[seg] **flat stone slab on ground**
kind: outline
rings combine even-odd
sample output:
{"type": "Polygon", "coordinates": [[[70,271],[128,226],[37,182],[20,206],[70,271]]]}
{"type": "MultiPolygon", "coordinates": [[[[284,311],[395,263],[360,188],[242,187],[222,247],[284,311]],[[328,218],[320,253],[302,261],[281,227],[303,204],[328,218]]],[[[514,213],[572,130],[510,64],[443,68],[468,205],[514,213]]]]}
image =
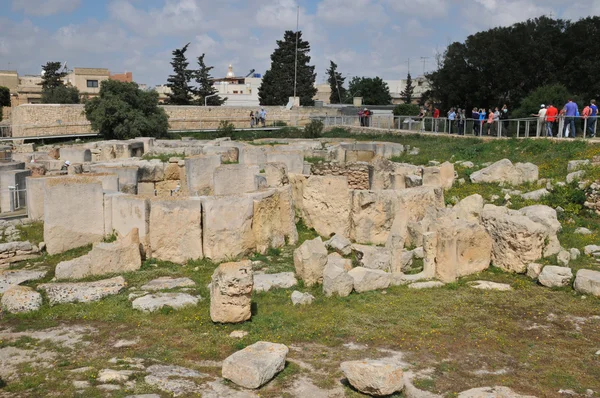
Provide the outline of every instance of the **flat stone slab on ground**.
{"type": "Polygon", "coordinates": [[[470,286],[477,289],[485,290],[489,290],[508,291],[513,290],[511,286],[509,284],[499,283],[488,281],[475,281],[470,283],[470,286]]]}
{"type": "Polygon", "coordinates": [[[286,289],[297,285],[298,282],[293,272],[282,272],[284,273],[268,274],[254,274],[254,292],[264,292],[268,291],[273,288],[286,289]]]}
{"type": "Polygon", "coordinates": [[[224,360],[222,370],[222,376],[236,384],[245,388],[254,389],[258,388],[270,381],[275,375],[284,369],[286,357],[289,350],[285,345],[267,342],[257,342],[233,354],[224,360]]]}
{"type": "Polygon", "coordinates": [[[0,303],[1,308],[10,313],[22,313],[36,311],[42,306],[42,297],[40,293],[27,286],[14,285],[3,293],[0,303]]]}
{"type": "Polygon", "coordinates": [[[112,383],[110,382],[122,383],[128,380],[135,373],[130,370],[119,370],[107,369],[103,369],[99,371],[99,372],[96,380],[101,383],[112,383]]]}
{"type": "Polygon", "coordinates": [[[149,282],[141,287],[142,290],[149,291],[154,291],[170,289],[195,286],[197,284],[189,278],[180,278],[164,277],[160,277],[149,282]]]}
{"type": "Polygon", "coordinates": [[[192,305],[196,305],[200,299],[200,296],[196,297],[185,293],[156,293],[154,294],[147,295],[135,299],[132,303],[132,308],[145,312],[153,312],[167,306],[177,309],[192,305]]]}
{"type": "Polygon", "coordinates": [[[151,374],[158,377],[181,377],[196,378],[207,377],[208,375],[195,370],[179,366],[173,365],[152,365],[147,368],[146,371],[151,374]]]}
{"type": "Polygon", "coordinates": [[[0,271],[0,294],[2,294],[10,287],[16,285],[29,281],[37,280],[41,279],[45,277],[48,271],[41,269],[32,269],[30,270],[8,270],[0,271]]]}
{"type": "Polygon", "coordinates": [[[384,361],[374,360],[363,360],[359,361],[349,361],[341,363],[341,369],[351,385],[359,391],[366,394],[374,396],[386,396],[402,390],[404,386],[403,371],[401,367],[396,364],[384,361]]]}
{"type": "Polygon", "coordinates": [[[518,394],[509,388],[505,387],[495,386],[497,387],[484,387],[471,389],[467,391],[464,391],[458,394],[458,398],[537,398],[534,396],[530,396],[522,395],[518,394]]]}
{"type": "Polygon", "coordinates": [[[408,285],[409,288],[414,289],[423,289],[432,288],[443,287],[445,284],[443,282],[437,281],[426,281],[424,282],[418,282],[408,285]]]}
{"type": "Polygon", "coordinates": [[[120,276],[118,277],[92,282],[64,283],[50,283],[39,285],[38,289],[46,291],[48,297],[51,305],[64,303],[81,302],[91,302],[100,300],[105,297],[118,294],[126,285],[124,278],[120,276]]]}

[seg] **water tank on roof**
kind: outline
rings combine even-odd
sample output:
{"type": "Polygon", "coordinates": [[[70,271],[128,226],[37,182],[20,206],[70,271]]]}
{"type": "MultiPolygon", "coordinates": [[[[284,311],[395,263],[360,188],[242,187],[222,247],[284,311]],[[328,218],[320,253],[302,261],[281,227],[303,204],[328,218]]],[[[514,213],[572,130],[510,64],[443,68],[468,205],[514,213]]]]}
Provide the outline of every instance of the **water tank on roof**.
{"type": "Polygon", "coordinates": [[[253,78],[262,78],[262,75],[259,73],[254,73],[253,76],[253,78]]]}

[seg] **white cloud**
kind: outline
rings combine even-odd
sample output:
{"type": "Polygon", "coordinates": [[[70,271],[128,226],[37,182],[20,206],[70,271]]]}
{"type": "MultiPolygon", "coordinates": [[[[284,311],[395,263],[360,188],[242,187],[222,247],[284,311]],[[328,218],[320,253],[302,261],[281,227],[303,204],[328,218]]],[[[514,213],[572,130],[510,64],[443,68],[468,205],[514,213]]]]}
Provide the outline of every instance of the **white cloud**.
{"type": "Polygon", "coordinates": [[[329,23],[346,26],[364,22],[381,24],[385,24],[388,19],[384,7],[375,0],[324,0],[317,6],[317,17],[324,22],[329,23]]]}
{"type": "MultiPolygon", "coordinates": [[[[449,9],[449,2],[445,0],[384,0],[387,5],[401,15],[409,15],[422,17],[427,19],[439,17],[448,15],[449,9]]],[[[464,7],[469,8],[471,3],[470,1],[464,1],[463,4],[456,4],[457,7],[464,7]]]]}
{"type": "Polygon", "coordinates": [[[14,11],[21,11],[27,15],[40,16],[48,16],[64,12],[71,12],[80,6],[82,0],[12,0],[12,7],[14,11]]]}

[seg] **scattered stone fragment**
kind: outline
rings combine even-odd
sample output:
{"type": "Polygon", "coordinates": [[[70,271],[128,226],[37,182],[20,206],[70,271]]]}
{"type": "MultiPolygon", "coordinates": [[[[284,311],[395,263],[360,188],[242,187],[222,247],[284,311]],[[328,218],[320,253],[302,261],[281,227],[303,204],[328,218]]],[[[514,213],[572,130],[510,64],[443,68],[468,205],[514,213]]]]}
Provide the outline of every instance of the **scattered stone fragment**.
{"type": "Polygon", "coordinates": [[[254,389],[258,388],[270,381],[275,375],[284,369],[286,357],[289,350],[285,345],[261,341],[251,345],[242,350],[235,353],[224,360],[222,371],[222,376],[236,384],[245,388],[254,389]]]}
{"type": "Polygon", "coordinates": [[[70,370],[69,372],[72,373],[82,373],[90,371],[94,369],[93,367],[87,366],[88,367],[83,367],[70,370]]]}
{"type": "Polygon", "coordinates": [[[600,298],[600,272],[592,270],[586,269],[581,269],[577,272],[574,284],[574,289],[581,293],[590,294],[600,298]]]}
{"type": "Polygon", "coordinates": [[[138,344],[139,340],[138,339],[132,340],[125,340],[121,339],[123,340],[119,340],[112,346],[116,348],[130,347],[135,345],[138,344]]]}
{"type": "Polygon", "coordinates": [[[346,256],[351,254],[352,250],[352,244],[349,239],[348,239],[342,235],[336,234],[332,238],[325,242],[324,242],[326,247],[341,253],[341,254],[346,256]]]}
{"type": "MultiPolygon", "coordinates": [[[[387,271],[391,271],[391,262],[392,258],[390,249],[383,247],[364,245],[355,244],[352,249],[356,251],[357,258],[362,266],[366,268],[387,271]]],[[[408,252],[406,257],[410,256],[410,262],[412,262],[412,253],[408,252]]],[[[409,260],[404,260],[408,262],[409,260]]]]}
{"type": "Polygon", "coordinates": [[[261,274],[255,273],[253,277],[254,281],[254,291],[261,292],[268,291],[273,288],[280,289],[285,289],[291,287],[296,286],[298,282],[293,272],[282,272],[284,273],[268,274],[261,274]]]}
{"type": "Polygon", "coordinates": [[[566,178],[566,182],[569,184],[575,181],[579,181],[583,179],[585,175],[585,171],[584,170],[580,170],[568,174],[566,178]]]}
{"type": "Polygon", "coordinates": [[[560,287],[569,285],[572,278],[572,270],[567,267],[562,267],[549,265],[544,267],[537,280],[544,286],[549,287],[560,287]]]}
{"type": "Polygon", "coordinates": [[[495,386],[497,387],[484,387],[471,389],[467,391],[464,391],[458,394],[458,398],[537,398],[533,396],[527,396],[518,394],[509,388],[505,387],[495,386]]]}
{"type": "Polygon", "coordinates": [[[126,287],[126,283],[123,277],[118,277],[92,282],[66,283],[50,283],[39,285],[38,289],[45,291],[49,299],[50,305],[75,302],[87,302],[98,301],[107,296],[117,294],[126,287]]]}
{"type": "Polygon", "coordinates": [[[179,366],[173,365],[152,365],[147,368],[147,372],[155,376],[160,377],[183,377],[194,378],[207,377],[207,375],[199,372],[195,370],[179,366]]]}
{"type": "Polygon", "coordinates": [[[426,289],[430,288],[443,287],[445,284],[443,282],[437,281],[427,281],[425,282],[418,282],[410,284],[408,287],[412,289],[426,289]]]}
{"type": "Polygon", "coordinates": [[[245,337],[249,334],[248,333],[247,331],[243,331],[237,330],[239,331],[234,331],[230,333],[229,337],[234,338],[240,339],[245,337]]]}
{"type": "Polygon", "coordinates": [[[543,188],[538,190],[522,194],[521,196],[523,199],[530,200],[535,200],[537,201],[550,194],[550,193],[547,189],[543,188]]]}
{"type": "Polygon", "coordinates": [[[574,232],[576,234],[584,235],[588,235],[592,234],[592,231],[587,228],[582,227],[578,227],[574,232]]]}
{"type": "Polygon", "coordinates": [[[513,289],[512,288],[509,284],[498,283],[489,281],[475,281],[470,284],[470,286],[477,289],[486,290],[509,291],[513,289]]]}
{"type": "Polygon", "coordinates": [[[78,389],[85,389],[90,387],[92,385],[88,382],[90,381],[73,381],[72,383],[75,388],[78,389]]]}
{"type": "Polygon", "coordinates": [[[47,270],[8,270],[0,271],[0,294],[2,294],[9,288],[15,285],[18,285],[25,282],[41,279],[45,277],[47,273],[47,270]]]}
{"type": "Polygon", "coordinates": [[[185,293],[156,293],[137,298],[132,303],[132,308],[145,312],[154,312],[164,307],[170,307],[174,309],[179,309],[187,306],[196,305],[200,299],[200,296],[196,297],[185,293]]]}
{"type": "Polygon", "coordinates": [[[402,390],[404,386],[403,373],[402,369],[395,363],[373,360],[365,360],[363,361],[349,361],[341,363],[341,369],[350,384],[360,392],[373,396],[386,396],[402,390]]]}
{"type": "Polygon", "coordinates": [[[194,382],[186,379],[170,379],[166,377],[162,377],[151,375],[149,375],[144,378],[145,383],[149,385],[157,388],[168,393],[172,394],[173,397],[177,397],[188,394],[200,394],[200,389],[198,385],[194,382]]]}
{"type": "Polygon", "coordinates": [[[129,395],[124,398],[162,398],[157,394],[139,394],[135,395],[129,395]]]}
{"type": "Polygon", "coordinates": [[[121,386],[113,384],[100,384],[102,385],[97,385],[96,388],[106,391],[116,391],[121,389],[121,386]]]}
{"type": "Polygon", "coordinates": [[[291,296],[291,300],[294,306],[297,305],[308,305],[312,303],[315,298],[311,294],[307,292],[303,293],[298,291],[294,291],[291,296]]]}
{"type": "Polygon", "coordinates": [[[210,293],[211,291],[210,315],[213,322],[228,323],[237,323],[246,321],[251,318],[251,297],[253,289],[253,275],[252,266],[250,261],[244,261],[235,263],[224,263],[218,266],[212,275],[210,293]]]}
{"type": "Polygon", "coordinates": [[[589,159],[586,159],[582,160],[573,160],[569,161],[567,167],[567,171],[570,172],[576,171],[583,168],[591,163],[589,159]]]}
{"type": "Polygon", "coordinates": [[[390,285],[391,277],[389,273],[381,270],[370,269],[362,267],[356,267],[347,273],[354,279],[354,290],[359,293],[386,288],[390,285]]]}
{"type": "Polygon", "coordinates": [[[335,261],[331,261],[331,257],[323,270],[323,291],[325,296],[329,297],[335,294],[341,297],[346,297],[351,293],[354,287],[354,280],[345,269],[337,265],[335,261]]]}
{"type": "Polygon", "coordinates": [[[527,276],[531,278],[532,279],[537,279],[543,268],[543,265],[538,263],[530,263],[527,268],[527,276]]]}
{"type": "Polygon", "coordinates": [[[588,245],[584,247],[584,253],[587,255],[592,255],[596,253],[600,253],[600,246],[598,245],[588,245]]]}
{"type": "Polygon", "coordinates": [[[571,260],[575,261],[576,260],[580,257],[581,253],[581,252],[579,249],[575,248],[571,248],[569,251],[571,258],[571,260]]]}
{"type": "Polygon", "coordinates": [[[305,286],[309,287],[322,282],[323,274],[323,270],[327,262],[327,257],[328,253],[326,247],[319,236],[315,239],[305,241],[301,246],[294,250],[294,265],[296,270],[296,274],[304,281],[305,286]]]}
{"type": "Polygon", "coordinates": [[[22,313],[36,311],[42,306],[42,298],[41,294],[29,287],[24,286],[14,285],[4,292],[0,302],[2,309],[10,313],[22,313]]]}
{"type": "Polygon", "coordinates": [[[120,383],[126,382],[132,376],[134,372],[130,370],[122,370],[104,369],[99,371],[97,378],[97,381],[101,383],[109,383],[113,382],[120,383]]]}
{"type": "Polygon", "coordinates": [[[560,251],[557,256],[557,261],[559,265],[564,267],[568,266],[569,262],[570,262],[571,256],[569,252],[563,249],[563,250],[560,251]]]}
{"type": "Polygon", "coordinates": [[[142,290],[149,291],[154,291],[171,289],[183,287],[188,287],[196,285],[194,281],[189,278],[180,278],[164,277],[160,277],[149,282],[141,287],[142,290]]]}

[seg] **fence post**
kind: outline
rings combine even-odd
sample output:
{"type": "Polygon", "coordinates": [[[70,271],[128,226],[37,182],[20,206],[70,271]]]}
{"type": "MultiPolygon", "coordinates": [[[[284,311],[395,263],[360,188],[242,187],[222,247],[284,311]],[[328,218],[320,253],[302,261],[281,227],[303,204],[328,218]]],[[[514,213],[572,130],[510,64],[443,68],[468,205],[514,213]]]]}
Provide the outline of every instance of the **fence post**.
{"type": "Polygon", "coordinates": [[[584,121],[583,136],[584,140],[586,138],[587,124],[587,120],[589,119],[585,118],[584,121]]]}

